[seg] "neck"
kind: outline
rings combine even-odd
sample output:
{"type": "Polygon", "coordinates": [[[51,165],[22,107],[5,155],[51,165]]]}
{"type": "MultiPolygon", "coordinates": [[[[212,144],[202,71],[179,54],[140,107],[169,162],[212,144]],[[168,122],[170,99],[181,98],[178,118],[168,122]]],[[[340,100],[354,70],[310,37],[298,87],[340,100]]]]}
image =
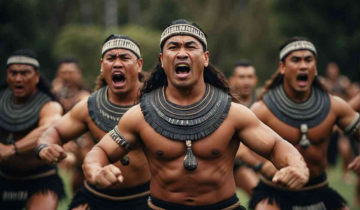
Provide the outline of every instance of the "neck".
{"type": "Polygon", "coordinates": [[[206,89],[206,85],[204,81],[202,81],[191,87],[182,89],[176,87],[169,82],[165,92],[166,98],[173,103],[183,106],[186,106],[194,103],[198,101],[204,96],[206,89]]]}
{"type": "Polygon", "coordinates": [[[242,103],[246,106],[248,107],[249,106],[253,99],[253,93],[252,95],[253,92],[250,93],[252,94],[246,95],[240,96],[241,98],[242,103]]]}
{"type": "Polygon", "coordinates": [[[31,93],[24,97],[16,97],[12,98],[14,99],[14,104],[17,105],[25,104],[27,102],[36,94],[37,90],[38,89],[33,89],[35,90],[31,92],[31,93]]]}
{"type": "Polygon", "coordinates": [[[128,106],[129,105],[134,105],[136,100],[137,100],[138,94],[138,90],[140,89],[141,85],[141,84],[138,80],[137,83],[130,91],[123,93],[115,93],[110,90],[110,88],[108,88],[107,92],[109,101],[111,102],[118,105],[128,106]]]}
{"type": "Polygon", "coordinates": [[[287,96],[292,100],[299,103],[306,101],[310,95],[311,91],[311,88],[307,89],[306,91],[302,91],[300,92],[293,89],[289,84],[285,82],[283,85],[284,85],[284,90],[287,96]]]}

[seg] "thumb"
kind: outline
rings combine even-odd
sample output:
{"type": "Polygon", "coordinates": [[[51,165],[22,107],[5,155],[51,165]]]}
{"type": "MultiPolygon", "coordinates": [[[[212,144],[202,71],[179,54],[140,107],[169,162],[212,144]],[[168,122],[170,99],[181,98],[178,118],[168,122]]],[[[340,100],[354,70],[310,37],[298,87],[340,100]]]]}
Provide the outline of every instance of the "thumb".
{"type": "Polygon", "coordinates": [[[117,178],[120,183],[123,183],[124,177],[121,175],[120,174],[117,178]]]}

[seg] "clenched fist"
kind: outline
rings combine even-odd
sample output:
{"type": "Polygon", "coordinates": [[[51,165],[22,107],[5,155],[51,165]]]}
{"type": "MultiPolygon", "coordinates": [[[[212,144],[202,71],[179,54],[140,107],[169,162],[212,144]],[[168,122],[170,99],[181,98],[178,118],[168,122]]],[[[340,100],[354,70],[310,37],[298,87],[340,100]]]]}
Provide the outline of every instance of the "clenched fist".
{"type": "Polygon", "coordinates": [[[64,149],[60,146],[56,144],[50,144],[49,146],[45,147],[39,152],[39,156],[41,159],[42,160],[49,164],[55,164],[61,161],[65,158],[67,157],[67,155],[64,149]]]}
{"type": "Polygon", "coordinates": [[[359,174],[360,174],[360,156],[358,156],[348,165],[348,169],[350,169],[359,174]]]}
{"type": "Polygon", "coordinates": [[[288,188],[292,190],[300,189],[302,187],[308,182],[309,178],[309,169],[306,167],[299,167],[289,166],[279,170],[275,175],[272,180],[274,184],[284,187],[288,188]]]}
{"type": "Polygon", "coordinates": [[[92,183],[97,185],[102,188],[106,188],[112,186],[113,186],[119,183],[122,183],[124,178],[123,177],[121,172],[120,169],[111,164],[104,167],[96,173],[92,181],[92,183]]]}

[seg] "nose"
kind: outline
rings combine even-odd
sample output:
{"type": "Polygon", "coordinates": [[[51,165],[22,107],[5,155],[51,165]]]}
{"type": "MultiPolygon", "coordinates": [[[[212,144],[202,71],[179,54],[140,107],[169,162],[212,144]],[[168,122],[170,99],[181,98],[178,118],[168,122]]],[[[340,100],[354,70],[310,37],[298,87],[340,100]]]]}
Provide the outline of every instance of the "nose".
{"type": "Polygon", "coordinates": [[[307,62],[303,60],[303,61],[300,62],[300,70],[306,70],[308,67],[306,63],[307,62]]]}
{"type": "Polygon", "coordinates": [[[22,77],[21,74],[16,74],[15,79],[16,82],[18,82],[22,81],[22,77]]]}
{"type": "Polygon", "coordinates": [[[114,63],[113,68],[122,68],[123,66],[123,65],[120,59],[118,58],[117,58],[114,63]]]}
{"type": "Polygon", "coordinates": [[[180,59],[187,59],[188,57],[188,55],[184,47],[180,47],[179,51],[177,55],[177,58],[180,59]]]}

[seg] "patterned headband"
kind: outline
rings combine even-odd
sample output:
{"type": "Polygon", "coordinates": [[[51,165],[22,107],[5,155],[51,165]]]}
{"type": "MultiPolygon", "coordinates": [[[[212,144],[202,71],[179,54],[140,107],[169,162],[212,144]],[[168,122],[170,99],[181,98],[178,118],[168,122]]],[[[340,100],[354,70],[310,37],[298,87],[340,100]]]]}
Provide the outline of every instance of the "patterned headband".
{"type": "Polygon", "coordinates": [[[113,39],[108,41],[103,45],[102,50],[102,55],[108,50],[120,48],[129,50],[136,54],[140,59],[141,57],[140,48],[132,41],[127,39],[123,39],[119,38],[120,39],[113,39]]]}
{"type": "Polygon", "coordinates": [[[172,25],[166,28],[162,34],[161,36],[160,43],[160,47],[166,39],[172,36],[179,35],[188,35],[192,36],[196,38],[200,41],[207,47],[207,42],[205,34],[199,29],[192,25],[188,24],[175,24],[177,25],[172,25]]]}
{"type": "Polygon", "coordinates": [[[38,68],[40,67],[39,63],[37,59],[33,58],[23,55],[16,55],[8,58],[7,62],[7,66],[13,64],[26,64],[36,66],[34,67],[38,68]]]}
{"type": "Polygon", "coordinates": [[[291,52],[299,50],[308,50],[312,51],[315,55],[316,57],[317,53],[317,52],[314,45],[311,42],[307,41],[295,41],[290,43],[283,48],[280,53],[280,60],[281,60],[287,55],[291,52]]]}

